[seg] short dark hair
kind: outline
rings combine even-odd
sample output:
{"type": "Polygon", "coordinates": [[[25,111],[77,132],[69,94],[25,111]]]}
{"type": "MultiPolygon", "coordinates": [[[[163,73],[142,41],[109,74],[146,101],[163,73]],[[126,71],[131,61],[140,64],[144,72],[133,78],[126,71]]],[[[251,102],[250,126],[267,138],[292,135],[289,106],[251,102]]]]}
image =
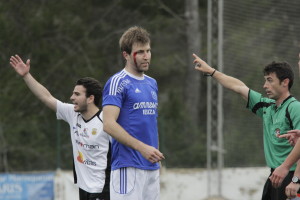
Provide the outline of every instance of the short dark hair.
{"type": "Polygon", "coordinates": [[[289,80],[289,84],[288,86],[289,90],[290,90],[293,84],[294,78],[294,74],[292,69],[288,62],[277,62],[273,61],[273,62],[265,66],[264,70],[263,71],[264,75],[268,75],[271,73],[275,73],[277,77],[280,81],[280,84],[284,79],[288,78],[289,80]]]}
{"type": "Polygon", "coordinates": [[[137,26],[133,26],[124,32],[119,41],[121,52],[125,51],[126,52],[129,54],[131,53],[133,44],[135,43],[146,44],[150,43],[150,34],[144,28],[137,26]]]}
{"type": "Polygon", "coordinates": [[[86,90],[86,97],[88,97],[92,95],[94,96],[94,104],[99,107],[101,107],[100,100],[101,102],[102,94],[102,87],[101,83],[97,80],[93,78],[89,77],[83,77],[85,78],[80,78],[80,79],[76,81],[76,85],[82,85],[86,90]]]}

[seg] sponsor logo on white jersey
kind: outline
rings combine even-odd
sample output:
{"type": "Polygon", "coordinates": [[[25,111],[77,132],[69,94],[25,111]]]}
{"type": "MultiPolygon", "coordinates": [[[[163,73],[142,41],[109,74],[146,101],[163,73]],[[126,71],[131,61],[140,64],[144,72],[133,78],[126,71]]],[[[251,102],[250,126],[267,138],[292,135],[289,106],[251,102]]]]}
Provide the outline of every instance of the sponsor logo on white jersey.
{"type": "Polygon", "coordinates": [[[78,152],[77,161],[83,164],[87,165],[91,165],[96,166],[96,162],[92,161],[88,159],[84,159],[83,155],[79,150],[78,152]]]}
{"type": "Polygon", "coordinates": [[[98,145],[87,144],[80,142],[82,141],[76,140],[76,143],[85,149],[89,150],[98,149],[101,147],[98,145]]]}

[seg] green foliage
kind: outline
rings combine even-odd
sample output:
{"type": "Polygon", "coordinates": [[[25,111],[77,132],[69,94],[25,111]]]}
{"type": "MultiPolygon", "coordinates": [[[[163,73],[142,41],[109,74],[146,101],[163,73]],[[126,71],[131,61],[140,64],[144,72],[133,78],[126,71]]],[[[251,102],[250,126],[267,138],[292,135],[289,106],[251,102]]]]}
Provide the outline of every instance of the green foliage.
{"type": "MultiPolygon", "coordinates": [[[[149,29],[152,35],[153,53],[153,71],[150,75],[162,80],[174,71],[178,76],[181,72],[176,70],[178,63],[170,54],[176,54],[180,51],[185,52],[180,46],[175,45],[171,37],[160,32],[179,32],[175,34],[176,40],[182,40],[183,36],[182,31],[184,24],[181,20],[179,27],[172,27],[176,20],[172,15],[172,10],[175,6],[181,10],[183,2],[177,1],[171,4],[160,1],[145,1],[141,2],[131,1],[97,1],[93,0],[83,1],[71,1],[67,0],[57,1],[20,1],[13,0],[0,3],[0,24],[2,28],[0,33],[1,83],[0,119],[3,141],[3,145],[0,149],[0,171],[46,170],[58,167],[70,169],[72,165],[72,148],[70,142],[68,125],[63,122],[62,128],[58,130],[55,115],[34,97],[26,87],[21,78],[17,76],[9,67],[9,56],[19,54],[24,60],[31,59],[31,73],[40,82],[57,98],[64,102],[68,102],[73,89],[74,83],[79,77],[92,76],[98,79],[104,84],[108,77],[120,70],[123,66],[118,45],[119,37],[124,30],[133,25],[139,25],[149,29]],[[172,49],[159,45],[162,41],[168,43],[172,49]],[[166,10],[170,5],[174,6],[170,10],[166,10]],[[168,68],[171,62],[174,68],[168,68]],[[7,164],[3,161],[7,158],[7,164]]],[[[162,93],[167,93],[166,85],[171,82],[161,82],[160,87],[162,93]]],[[[176,83],[176,77],[172,82],[176,83]]]]}
{"type": "Polygon", "coordinates": [[[165,162],[163,164],[169,167],[204,167],[206,164],[206,136],[205,136],[202,124],[195,126],[191,121],[189,117],[182,108],[183,103],[181,97],[179,90],[171,89],[168,95],[167,99],[165,99],[163,103],[160,103],[159,131],[160,135],[160,142],[161,140],[160,148],[164,154],[166,158],[165,162]],[[194,141],[201,141],[200,143],[194,141]]]}

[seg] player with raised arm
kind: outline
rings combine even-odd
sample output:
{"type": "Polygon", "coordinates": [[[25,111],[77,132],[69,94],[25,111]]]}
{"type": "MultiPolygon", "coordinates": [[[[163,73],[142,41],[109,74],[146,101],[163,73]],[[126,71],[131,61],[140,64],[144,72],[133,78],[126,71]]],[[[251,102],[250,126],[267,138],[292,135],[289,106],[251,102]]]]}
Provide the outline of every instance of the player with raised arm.
{"type": "Polygon", "coordinates": [[[70,133],[73,150],[74,168],[74,182],[79,186],[79,194],[80,200],[109,200],[110,198],[109,190],[110,172],[110,146],[109,135],[103,131],[102,114],[101,110],[99,109],[102,95],[102,89],[101,85],[97,80],[88,77],[79,79],[76,83],[71,98],[72,104],[64,103],[58,100],[42,85],[30,74],[30,60],[27,60],[25,64],[20,57],[18,55],[10,57],[10,64],[18,74],[22,77],[26,84],[35,96],[44,103],[47,107],[56,112],[57,118],[66,121],[70,126],[70,133]]]}
{"type": "MultiPolygon", "coordinates": [[[[286,138],[292,146],[296,145],[292,151],[286,159],[280,166],[275,169],[270,179],[274,187],[279,187],[284,179],[288,173],[290,168],[297,162],[297,168],[296,172],[300,171],[300,170],[297,169],[300,168],[300,161],[299,163],[300,155],[300,144],[299,140],[300,134],[300,130],[290,130],[285,134],[278,136],[281,138],[286,138]]],[[[285,191],[287,196],[290,198],[295,198],[300,188],[300,173],[295,174],[293,178],[291,183],[287,186],[285,191]]],[[[300,52],[299,54],[299,59],[298,63],[299,71],[300,73],[300,52]]]]}
{"type": "MultiPolygon", "coordinates": [[[[266,92],[268,98],[264,97],[259,93],[249,88],[241,81],[216,70],[210,66],[196,55],[193,54],[195,66],[195,69],[209,75],[225,87],[241,95],[247,102],[247,108],[263,119],[263,128],[264,150],[267,166],[271,168],[271,175],[275,169],[282,164],[292,150],[292,147],[287,140],[283,139],[277,136],[284,134],[293,128],[300,129],[300,102],[295,99],[290,93],[290,90],[293,84],[294,76],[293,72],[289,64],[285,62],[273,62],[267,65],[263,70],[265,82],[263,86],[266,92]]],[[[299,169],[295,171],[296,165],[293,165],[287,176],[283,181],[280,187],[273,187],[269,177],[266,182],[263,191],[262,200],[285,200],[287,197],[285,193],[285,187],[290,184],[293,176],[298,173],[299,169]]]]}

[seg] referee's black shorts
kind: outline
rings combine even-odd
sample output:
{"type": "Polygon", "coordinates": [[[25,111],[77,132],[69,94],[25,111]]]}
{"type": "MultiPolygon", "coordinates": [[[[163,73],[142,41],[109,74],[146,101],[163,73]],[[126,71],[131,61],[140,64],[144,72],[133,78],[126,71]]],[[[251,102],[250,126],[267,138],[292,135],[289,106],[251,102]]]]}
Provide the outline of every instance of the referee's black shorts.
{"type": "MultiPolygon", "coordinates": [[[[290,184],[294,175],[294,171],[290,171],[283,181],[280,187],[279,188],[275,188],[273,187],[271,182],[269,178],[267,180],[264,186],[262,197],[262,200],[283,200],[287,199],[287,196],[285,194],[285,190],[286,186],[290,184]]],[[[271,173],[270,176],[271,176],[274,170],[275,169],[271,169],[271,173]]]]}

